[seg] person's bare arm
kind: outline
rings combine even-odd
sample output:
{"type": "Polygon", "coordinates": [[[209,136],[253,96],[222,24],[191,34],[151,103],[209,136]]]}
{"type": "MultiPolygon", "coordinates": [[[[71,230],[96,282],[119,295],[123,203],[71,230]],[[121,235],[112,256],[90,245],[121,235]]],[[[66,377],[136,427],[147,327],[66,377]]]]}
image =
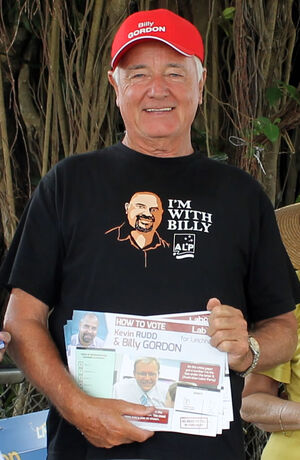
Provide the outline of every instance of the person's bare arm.
{"type": "Polygon", "coordinates": [[[294,430],[300,430],[300,403],[291,401],[278,397],[278,389],[279,383],[271,378],[267,376],[253,373],[247,376],[245,380],[245,385],[242,402],[241,415],[245,421],[255,423],[261,430],[272,432],[294,430]]]}
{"type": "Polygon", "coordinates": [[[0,353],[0,363],[2,360],[4,355],[11,338],[10,334],[6,331],[0,331],[0,346],[1,344],[0,353]]]}
{"type": "Polygon", "coordinates": [[[138,428],[125,419],[122,415],[138,415],[142,416],[149,415],[153,412],[154,408],[128,403],[124,401],[91,397],[81,391],[63,364],[57,349],[49,334],[47,327],[48,313],[48,307],[44,303],[27,293],[19,289],[13,289],[8,306],[4,322],[5,329],[12,334],[12,340],[9,346],[9,351],[18,366],[23,369],[28,378],[40,391],[46,395],[57,408],[63,417],[76,427],[94,446],[110,448],[116,445],[137,441],[142,442],[153,436],[153,432],[138,428]]]}
{"type": "MultiPolygon", "coordinates": [[[[207,308],[211,313],[209,320],[210,324],[208,332],[211,338],[211,344],[220,350],[228,352],[229,367],[238,372],[242,372],[249,368],[253,360],[253,356],[248,343],[248,332],[247,323],[240,310],[230,306],[222,305],[218,299],[214,298],[208,301],[207,308]]],[[[260,358],[256,370],[266,370],[271,368],[280,363],[288,361],[292,356],[297,344],[297,322],[293,312],[289,312],[272,318],[257,322],[249,333],[257,339],[259,343],[261,351],[260,358]]]]}

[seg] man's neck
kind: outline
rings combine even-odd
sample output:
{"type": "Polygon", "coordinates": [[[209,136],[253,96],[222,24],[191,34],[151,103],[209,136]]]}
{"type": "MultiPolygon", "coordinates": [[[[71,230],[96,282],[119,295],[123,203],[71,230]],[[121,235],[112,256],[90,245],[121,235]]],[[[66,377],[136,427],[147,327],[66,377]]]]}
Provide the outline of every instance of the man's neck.
{"type": "Polygon", "coordinates": [[[145,139],[133,139],[126,133],[122,143],[128,147],[143,154],[152,156],[165,158],[172,157],[178,157],[191,155],[194,151],[191,142],[190,138],[179,139],[159,138],[151,139],[153,138],[145,139]]]}
{"type": "Polygon", "coordinates": [[[136,230],[133,230],[131,233],[132,236],[138,246],[142,249],[146,246],[147,246],[152,242],[153,238],[153,232],[146,234],[148,233],[140,234],[142,233],[136,230]]]}

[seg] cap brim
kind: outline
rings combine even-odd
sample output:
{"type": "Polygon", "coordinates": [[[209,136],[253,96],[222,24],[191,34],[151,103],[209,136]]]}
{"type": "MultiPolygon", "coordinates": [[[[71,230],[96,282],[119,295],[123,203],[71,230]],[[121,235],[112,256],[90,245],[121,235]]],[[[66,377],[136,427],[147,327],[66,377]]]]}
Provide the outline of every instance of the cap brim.
{"type": "Polygon", "coordinates": [[[159,41],[169,46],[181,54],[188,57],[191,57],[192,55],[182,49],[180,49],[175,45],[159,37],[151,36],[143,36],[141,37],[136,37],[129,41],[124,45],[120,48],[113,58],[111,62],[111,65],[112,69],[115,69],[121,59],[128,50],[133,46],[139,42],[146,40],[154,40],[159,41]]]}

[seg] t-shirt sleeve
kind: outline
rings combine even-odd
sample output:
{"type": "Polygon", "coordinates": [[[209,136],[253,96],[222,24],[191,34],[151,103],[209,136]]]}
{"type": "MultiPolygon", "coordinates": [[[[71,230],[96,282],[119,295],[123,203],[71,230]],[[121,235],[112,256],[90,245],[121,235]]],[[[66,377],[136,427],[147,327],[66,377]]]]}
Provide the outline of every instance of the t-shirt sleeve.
{"type": "Polygon", "coordinates": [[[59,293],[60,276],[62,251],[62,240],[60,234],[60,227],[57,206],[55,175],[55,171],[51,171],[40,183],[26,207],[19,224],[10,248],[5,259],[0,272],[0,281],[1,285],[6,286],[9,290],[14,287],[22,289],[50,306],[54,304],[59,293]]]}
{"type": "Polygon", "coordinates": [[[266,371],[260,372],[260,374],[265,375],[277,381],[278,382],[286,383],[286,384],[290,383],[291,379],[291,362],[289,361],[285,363],[284,363],[266,371]]]}
{"type": "Polygon", "coordinates": [[[261,190],[260,205],[260,214],[258,225],[253,230],[252,246],[251,257],[247,279],[247,293],[249,318],[250,322],[255,322],[285,313],[294,309],[296,304],[300,301],[300,286],[299,281],[282,242],[276,220],[275,214],[271,203],[267,196],[261,190]]]}
{"type": "MultiPolygon", "coordinates": [[[[298,345],[293,357],[292,360],[281,364],[269,370],[260,372],[262,374],[272,378],[276,381],[289,384],[291,381],[293,362],[297,365],[299,361],[298,360],[299,349],[300,329],[300,303],[296,307],[295,313],[298,325],[298,345]]],[[[300,280],[300,271],[295,272],[300,280]]]]}

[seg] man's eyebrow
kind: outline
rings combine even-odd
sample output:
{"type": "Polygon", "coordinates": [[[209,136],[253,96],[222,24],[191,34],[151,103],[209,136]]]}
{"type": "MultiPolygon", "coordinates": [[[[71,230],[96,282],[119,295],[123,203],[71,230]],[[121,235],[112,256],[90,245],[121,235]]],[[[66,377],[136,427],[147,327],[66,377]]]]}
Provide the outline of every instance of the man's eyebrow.
{"type": "Polygon", "coordinates": [[[179,63],[169,63],[168,62],[167,67],[171,67],[183,69],[185,68],[184,65],[183,65],[179,63]]]}
{"type": "MultiPolygon", "coordinates": [[[[133,70],[144,69],[148,67],[146,64],[136,64],[128,67],[127,70],[133,70]]],[[[171,63],[166,64],[166,67],[179,68],[183,70],[185,68],[184,65],[183,65],[179,63],[175,63],[169,62],[171,63]]]]}
{"type": "Polygon", "coordinates": [[[143,69],[147,67],[145,64],[135,64],[137,65],[132,65],[127,68],[127,70],[134,70],[143,69]]]}

